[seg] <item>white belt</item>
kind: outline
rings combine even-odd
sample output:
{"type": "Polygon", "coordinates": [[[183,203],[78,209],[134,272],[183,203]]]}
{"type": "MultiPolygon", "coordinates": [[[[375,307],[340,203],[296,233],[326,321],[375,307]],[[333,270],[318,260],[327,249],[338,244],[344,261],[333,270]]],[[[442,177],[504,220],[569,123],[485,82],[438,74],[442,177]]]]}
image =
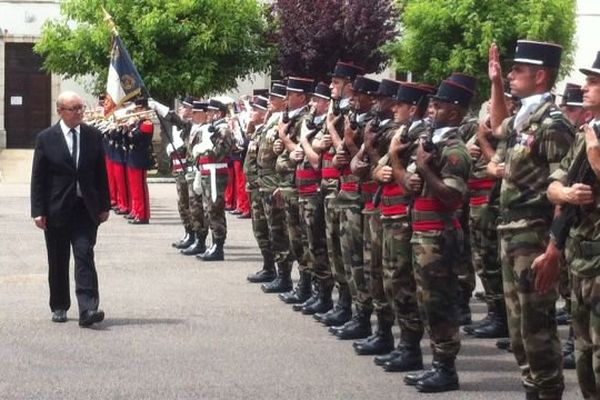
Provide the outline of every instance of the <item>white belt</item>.
{"type": "Polygon", "coordinates": [[[200,164],[199,166],[200,170],[204,170],[219,169],[228,168],[228,164],[226,163],[209,163],[207,164],[200,164]]]}

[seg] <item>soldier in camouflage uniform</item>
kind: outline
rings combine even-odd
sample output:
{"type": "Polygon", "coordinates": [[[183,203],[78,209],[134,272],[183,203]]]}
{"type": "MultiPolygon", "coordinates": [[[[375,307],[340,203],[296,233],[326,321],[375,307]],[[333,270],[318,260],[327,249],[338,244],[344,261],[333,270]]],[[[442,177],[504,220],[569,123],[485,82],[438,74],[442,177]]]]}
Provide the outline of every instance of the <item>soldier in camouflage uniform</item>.
{"type": "Polygon", "coordinates": [[[360,355],[377,355],[390,353],[394,347],[394,339],[392,333],[392,328],[394,321],[394,312],[385,294],[383,282],[382,251],[382,225],[380,208],[374,204],[374,195],[377,190],[378,185],[372,178],[372,172],[381,158],[387,153],[392,136],[399,126],[393,119],[393,109],[396,95],[400,86],[400,82],[384,78],[380,84],[377,93],[377,99],[374,107],[375,117],[366,125],[363,145],[351,162],[352,172],[362,178],[361,189],[365,206],[362,213],[365,217],[364,230],[364,242],[363,255],[366,271],[369,276],[370,291],[378,321],[377,331],[372,335],[353,343],[356,353],[360,355]]]}
{"type": "Polygon", "coordinates": [[[201,185],[205,222],[207,221],[212,234],[212,245],[203,253],[196,256],[203,261],[224,261],[224,244],[227,232],[227,228],[224,207],[224,195],[227,185],[227,164],[226,159],[233,146],[233,136],[226,120],[227,106],[221,101],[210,99],[207,109],[211,111],[209,116],[211,123],[200,131],[201,136],[198,144],[193,147],[193,154],[198,159],[199,178],[201,185]]]}
{"type": "MultiPolygon", "coordinates": [[[[309,95],[314,87],[314,80],[309,78],[289,77],[287,81],[286,109],[283,114],[278,126],[278,138],[274,144],[274,150],[278,157],[276,163],[276,171],[280,174],[277,195],[283,198],[291,253],[298,264],[300,275],[305,277],[309,274],[308,259],[308,245],[306,231],[302,229],[301,218],[302,212],[295,180],[295,173],[298,162],[290,157],[291,153],[297,149],[301,127],[303,123],[303,119],[308,111],[309,95]]],[[[291,277],[292,266],[290,262],[283,269],[281,264],[277,275],[282,277],[281,285],[270,285],[267,291],[281,293],[292,290],[291,277]]]]}
{"type": "Polygon", "coordinates": [[[412,232],[408,213],[412,199],[401,184],[393,179],[393,165],[400,162],[405,169],[411,161],[418,145],[419,138],[427,132],[428,128],[422,119],[427,107],[429,91],[415,84],[403,83],[396,96],[397,103],[394,113],[395,121],[402,126],[396,133],[389,151],[379,162],[373,173],[374,178],[379,182],[381,189],[381,214],[383,230],[383,277],[384,289],[389,302],[392,306],[400,328],[400,340],[396,349],[388,354],[375,357],[374,362],[388,371],[409,371],[423,369],[423,364],[420,343],[424,330],[417,303],[416,284],[413,271],[411,242],[412,232]],[[400,144],[400,148],[394,148],[400,144]]]}
{"type": "MultiPolygon", "coordinates": [[[[571,310],[573,329],[575,333],[576,362],[577,376],[584,399],[600,399],[600,375],[596,366],[600,345],[600,324],[598,318],[600,299],[600,232],[597,225],[600,215],[599,203],[600,145],[598,138],[600,115],[600,51],[591,68],[580,69],[586,76],[586,83],[583,87],[583,106],[593,118],[589,125],[585,125],[565,158],[561,161],[560,166],[549,178],[553,181],[548,188],[548,197],[554,204],[562,206],[562,213],[568,212],[566,207],[575,208],[576,217],[571,221],[564,221],[566,230],[570,227],[568,244],[565,250],[566,260],[570,270],[572,291],[571,300],[571,310]]],[[[555,235],[546,252],[549,257],[553,253],[553,263],[560,263],[559,252],[565,244],[555,235]],[[553,246],[555,251],[549,251],[553,246]]]]}
{"type": "Polygon", "coordinates": [[[269,282],[273,280],[276,276],[273,251],[269,235],[269,229],[266,215],[260,195],[259,188],[259,180],[257,159],[258,153],[258,143],[262,134],[264,133],[265,123],[269,116],[267,112],[268,106],[268,98],[259,96],[252,103],[253,110],[251,116],[247,132],[249,141],[248,148],[244,162],[244,172],[246,176],[246,189],[250,196],[252,211],[252,227],[254,235],[263,258],[263,264],[262,269],[248,276],[247,280],[254,283],[269,282]]]}
{"type": "MultiPolygon", "coordinates": [[[[285,109],[286,85],[279,82],[273,82],[269,96],[269,110],[271,114],[266,123],[258,140],[258,150],[257,157],[259,193],[266,216],[274,259],[280,271],[291,270],[292,258],[289,247],[289,239],[283,203],[280,198],[274,195],[279,185],[279,175],[276,171],[277,154],[273,151],[274,144],[278,137],[278,126],[282,113],[285,109]]],[[[283,273],[278,275],[273,281],[265,283],[261,286],[262,290],[268,292],[274,287],[290,287],[291,283],[289,275],[283,273]]]]}
{"type": "MultiPolygon", "coordinates": [[[[563,114],[553,103],[549,91],[554,85],[560,64],[562,48],[552,44],[520,40],[517,44],[514,64],[508,76],[512,93],[521,99],[522,105],[516,116],[504,119],[508,114],[503,101],[502,75],[497,48],[493,45],[490,51],[490,77],[493,87],[492,96],[500,99],[493,102],[490,114],[492,128],[496,136],[507,141],[506,153],[503,158],[506,165],[500,194],[501,220],[498,230],[500,235],[504,293],[508,315],[509,332],[513,351],[522,373],[522,381],[529,399],[560,399],[564,388],[562,357],[555,318],[555,305],[558,295],[556,286],[546,284],[554,272],[553,265],[544,262],[544,251],[549,239],[549,230],[554,210],[546,196],[548,178],[568,151],[573,139],[573,133],[563,114]]],[[[497,153],[491,163],[502,161],[497,153]]]]}
{"type": "Polygon", "coordinates": [[[303,227],[307,239],[309,262],[309,271],[301,271],[299,283],[293,291],[278,295],[285,303],[298,304],[305,302],[311,295],[311,278],[319,287],[332,286],[333,280],[328,262],[326,242],[323,198],[320,190],[321,176],[321,149],[313,145],[319,141],[315,137],[322,131],[329,103],[331,93],[327,84],[319,83],[315,88],[311,98],[311,109],[304,121],[298,138],[300,146],[290,154],[291,158],[298,162],[295,175],[301,207],[303,227]]]}
{"type": "Polygon", "coordinates": [[[344,138],[344,151],[338,152],[333,159],[334,166],[340,170],[340,190],[335,201],[335,205],[340,211],[341,245],[346,276],[355,309],[352,319],[343,325],[330,327],[330,331],[340,339],[353,340],[369,337],[372,333],[370,317],[373,311],[373,304],[369,289],[369,277],[365,271],[363,252],[363,219],[362,210],[364,206],[360,192],[360,177],[353,174],[349,164],[360,148],[366,125],[373,115],[371,111],[375,100],[374,94],[378,91],[379,82],[362,76],[357,76],[353,83],[352,112],[346,119],[344,138]]]}
{"type": "Polygon", "coordinates": [[[464,240],[459,218],[463,207],[471,165],[470,157],[458,129],[474,94],[471,90],[452,81],[446,80],[440,84],[436,95],[431,98],[435,111],[433,123],[436,129],[420,141],[416,154],[416,161],[405,170],[400,163],[394,163],[397,181],[405,184],[405,189],[415,194],[415,200],[412,209],[412,242],[413,265],[416,281],[420,312],[429,334],[433,356],[432,368],[420,373],[405,376],[405,384],[416,386],[420,392],[440,392],[459,389],[458,377],[454,363],[460,347],[457,303],[459,290],[460,257],[464,240]]]}
{"type": "Polygon", "coordinates": [[[351,296],[345,273],[340,238],[340,211],[333,204],[339,190],[339,170],[333,166],[333,158],[337,149],[341,146],[343,123],[342,115],[349,111],[352,89],[351,85],[356,75],[363,72],[362,68],[351,63],[337,62],[332,73],[332,81],[330,86],[332,99],[331,108],[326,120],[326,130],[320,140],[320,144],[323,150],[321,191],[324,198],[327,246],[329,265],[338,290],[338,303],[333,308],[331,297],[332,287],[322,288],[321,293],[322,301],[316,302],[310,307],[305,308],[305,313],[313,313],[316,319],[328,326],[343,324],[351,318],[351,296]]]}

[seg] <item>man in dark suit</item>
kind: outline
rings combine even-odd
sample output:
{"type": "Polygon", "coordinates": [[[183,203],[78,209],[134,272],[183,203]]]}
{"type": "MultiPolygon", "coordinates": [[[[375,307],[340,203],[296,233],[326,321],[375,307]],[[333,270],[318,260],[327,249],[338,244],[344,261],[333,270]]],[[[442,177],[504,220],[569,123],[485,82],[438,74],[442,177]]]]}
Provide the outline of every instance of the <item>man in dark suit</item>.
{"type": "Polygon", "coordinates": [[[53,322],[66,322],[67,311],[70,307],[69,274],[70,246],[72,246],[75,263],[76,294],[80,313],[79,325],[85,327],[104,320],[104,312],[98,309],[99,301],[97,273],[95,267],[93,249],[95,245],[98,225],[107,220],[110,208],[110,200],[101,134],[96,129],[82,123],[85,108],[81,97],[74,92],[65,92],[59,95],[57,102],[57,112],[61,119],[57,124],[38,133],[34,155],[31,185],[31,215],[37,227],[44,230],[49,266],[50,304],[53,322]]]}

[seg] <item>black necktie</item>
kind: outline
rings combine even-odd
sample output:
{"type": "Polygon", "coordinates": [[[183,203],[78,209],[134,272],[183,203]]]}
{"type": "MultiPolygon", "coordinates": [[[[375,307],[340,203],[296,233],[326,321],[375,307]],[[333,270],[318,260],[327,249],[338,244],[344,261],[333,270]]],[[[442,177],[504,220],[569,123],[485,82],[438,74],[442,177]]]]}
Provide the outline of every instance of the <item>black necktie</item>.
{"type": "Polygon", "coordinates": [[[76,130],[72,128],[70,131],[70,132],[72,135],[72,140],[73,138],[72,145],[72,151],[71,153],[73,161],[76,167],[77,167],[77,156],[78,152],[77,147],[77,139],[76,130]]]}

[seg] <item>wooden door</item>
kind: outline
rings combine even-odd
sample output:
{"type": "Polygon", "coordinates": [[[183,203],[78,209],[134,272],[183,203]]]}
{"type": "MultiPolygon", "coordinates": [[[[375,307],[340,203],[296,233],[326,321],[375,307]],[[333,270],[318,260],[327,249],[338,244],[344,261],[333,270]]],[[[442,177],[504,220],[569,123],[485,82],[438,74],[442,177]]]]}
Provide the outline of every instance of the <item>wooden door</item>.
{"type": "Polygon", "coordinates": [[[42,58],[33,51],[33,43],[5,43],[5,50],[5,127],[7,134],[7,148],[34,148],[35,138],[38,132],[49,126],[51,121],[51,76],[42,70],[42,58]]]}

